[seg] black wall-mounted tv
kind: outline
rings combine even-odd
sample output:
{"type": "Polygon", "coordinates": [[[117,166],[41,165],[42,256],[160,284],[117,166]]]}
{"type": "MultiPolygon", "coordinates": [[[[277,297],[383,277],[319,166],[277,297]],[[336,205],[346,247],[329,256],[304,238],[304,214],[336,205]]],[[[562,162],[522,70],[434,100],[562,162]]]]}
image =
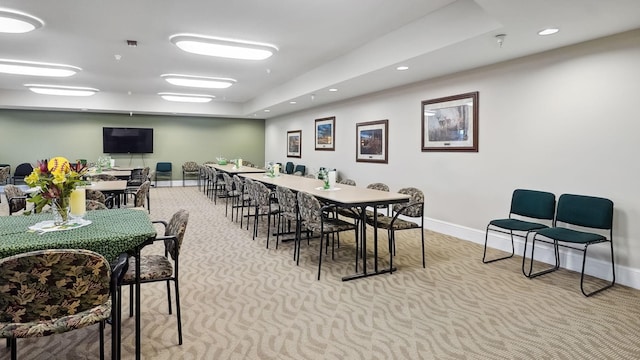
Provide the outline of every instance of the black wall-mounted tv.
{"type": "Polygon", "coordinates": [[[153,128],[121,128],[103,127],[103,153],[153,153],[153,128]]]}

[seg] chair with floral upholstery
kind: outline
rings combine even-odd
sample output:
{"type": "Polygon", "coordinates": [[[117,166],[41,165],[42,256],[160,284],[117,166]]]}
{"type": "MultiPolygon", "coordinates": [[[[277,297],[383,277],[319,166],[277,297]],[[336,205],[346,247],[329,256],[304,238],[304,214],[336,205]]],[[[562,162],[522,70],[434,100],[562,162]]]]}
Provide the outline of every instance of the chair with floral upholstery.
{"type": "Polygon", "coordinates": [[[12,256],[0,260],[0,337],[7,338],[11,351],[11,359],[17,359],[17,339],[46,336],[70,331],[94,324],[99,324],[100,358],[104,359],[104,324],[111,314],[111,271],[109,262],[101,255],[87,250],[41,250],[12,256]]]}
{"type": "Polygon", "coordinates": [[[142,208],[146,208],[150,214],[150,197],[149,193],[151,182],[150,180],[146,180],[134,193],[128,193],[133,194],[134,198],[134,207],[142,208]],[[146,201],[146,207],[145,204],[145,199],[146,201]]]}
{"type": "MultiPolygon", "coordinates": [[[[295,193],[287,187],[277,186],[275,192],[277,203],[279,207],[279,212],[276,236],[276,250],[278,247],[280,234],[285,232],[284,226],[287,225],[288,229],[287,231],[290,231],[292,222],[296,222],[296,230],[299,222],[298,216],[297,201],[295,193]]],[[[295,246],[294,251],[295,253],[295,246]]]]}
{"type": "MultiPolygon", "coordinates": [[[[185,185],[185,180],[189,177],[195,178],[195,179],[199,181],[200,177],[200,167],[197,162],[193,161],[188,161],[184,163],[183,162],[182,168],[183,188],[185,185]]],[[[198,181],[198,183],[198,188],[200,185],[198,181]]]]}
{"type": "Polygon", "coordinates": [[[91,180],[92,181],[116,181],[119,179],[118,178],[112,175],[106,174],[96,174],[90,176],[91,180]]]}
{"type": "Polygon", "coordinates": [[[4,186],[4,192],[7,199],[9,210],[9,215],[22,210],[26,210],[27,197],[25,193],[21,189],[14,185],[8,184],[4,186]]]}
{"type": "Polygon", "coordinates": [[[249,193],[253,210],[253,240],[258,235],[259,218],[264,216],[267,217],[267,235],[266,248],[268,248],[271,229],[271,218],[278,214],[278,209],[272,206],[275,200],[274,195],[268,187],[263,182],[254,181],[252,187],[253,191],[249,193]]]}
{"type": "MultiPolygon", "coordinates": [[[[176,310],[178,329],[179,344],[182,345],[182,336],[181,313],[179,291],[179,256],[189,218],[189,214],[186,210],[182,209],[173,214],[170,222],[160,221],[154,221],[154,223],[161,224],[165,227],[164,236],[158,236],[154,239],[154,243],[158,241],[164,241],[164,255],[153,255],[149,254],[141,255],[140,260],[140,283],[162,282],[166,282],[169,314],[172,314],[172,309],[170,287],[170,282],[173,281],[175,286],[176,310]]],[[[122,281],[124,285],[130,285],[130,316],[133,316],[134,302],[134,296],[133,286],[136,280],[135,272],[136,258],[130,256],[128,269],[122,281]]]]}
{"type": "Polygon", "coordinates": [[[248,206],[252,202],[244,182],[237,174],[232,177],[234,184],[235,188],[238,193],[238,197],[234,201],[235,205],[231,209],[236,208],[236,223],[240,218],[240,226],[242,229],[244,214],[244,208],[248,206]]]}
{"type": "Polygon", "coordinates": [[[424,231],[424,195],[422,191],[413,187],[399,189],[397,193],[410,195],[410,200],[408,204],[394,204],[392,208],[392,216],[375,216],[367,217],[367,223],[375,228],[375,232],[378,229],[386,229],[388,233],[390,260],[390,268],[392,267],[393,261],[393,256],[395,256],[395,232],[401,230],[420,229],[422,246],[422,260],[423,268],[426,267],[425,254],[424,231]],[[398,216],[419,219],[418,223],[401,218],[398,216]]]}
{"type": "MultiPolygon", "coordinates": [[[[318,271],[317,279],[320,280],[322,259],[322,254],[324,249],[323,242],[326,236],[327,246],[328,248],[329,234],[353,230],[356,245],[358,242],[358,228],[354,223],[348,222],[332,216],[335,212],[336,205],[332,204],[322,206],[317,198],[310,194],[300,191],[297,195],[297,200],[300,218],[305,228],[312,232],[320,232],[320,237],[318,271]]],[[[296,261],[299,264],[300,252],[300,239],[298,236],[297,243],[298,241],[296,261]]],[[[332,258],[334,258],[334,247],[332,241],[332,258]]],[[[307,238],[310,236],[307,231],[307,238]]]]}
{"type": "Polygon", "coordinates": [[[231,199],[232,210],[232,214],[231,216],[233,220],[233,205],[240,194],[235,188],[235,183],[234,185],[233,179],[228,173],[222,172],[223,181],[224,183],[225,205],[225,216],[229,215],[228,214],[229,199],[231,199]]]}
{"type": "Polygon", "coordinates": [[[104,210],[108,209],[106,205],[100,201],[87,199],[86,202],[86,209],[87,211],[100,210],[104,210]]]}
{"type": "Polygon", "coordinates": [[[0,167],[0,184],[6,184],[9,182],[10,178],[10,166],[2,166],[4,167],[0,167]]]}

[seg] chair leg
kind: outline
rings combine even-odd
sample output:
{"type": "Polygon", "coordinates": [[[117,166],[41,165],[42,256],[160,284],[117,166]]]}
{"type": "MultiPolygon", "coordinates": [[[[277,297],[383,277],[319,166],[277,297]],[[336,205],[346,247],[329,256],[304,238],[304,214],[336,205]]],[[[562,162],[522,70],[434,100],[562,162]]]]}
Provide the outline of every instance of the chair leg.
{"type": "Polygon", "coordinates": [[[168,307],[168,310],[169,314],[172,314],[172,305],[171,301],[170,284],[170,280],[168,280],[166,281],[167,289],[168,307]]]}
{"type": "Polygon", "coordinates": [[[425,249],[424,233],[424,229],[422,228],[421,228],[421,232],[422,250],[422,258],[423,268],[426,268],[425,249]]]}
{"type": "Polygon", "coordinates": [[[319,254],[318,271],[317,280],[320,280],[321,272],[322,257],[323,249],[323,242],[325,234],[321,230],[320,239],[319,254]]]}
{"type": "MultiPolygon", "coordinates": [[[[501,260],[507,259],[513,257],[513,256],[515,252],[514,241],[513,237],[514,235],[512,230],[509,231],[511,240],[512,250],[511,254],[503,257],[495,258],[497,259],[486,260],[486,256],[488,239],[488,234],[490,230],[490,228],[489,230],[490,225],[488,225],[485,234],[485,239],[483,255],[483,259],[482,260],[484,264],[489,263],[501,260]]],[[[528,236],[529,232],[527,232],[526,236],[528,236]]]]}
{"type": "Polygon", "coordinates": [[[174,280],[175,289],[176,305],[176,312],[178,325],[178,329],[179,345],[182,345],[183,341],[182,333],[181,316],[181,310],[179,292],[179,287],[177,275],[176,273],[176,277],[174,280]]]}
{"type": "Polygon", "coordinates": [[[99,342],[100,350],[99,348],[100,354],[100,360],[104,360],[104,335],[105,321],[101,321],[98,325],[99,325],[99,342]]]}
{"type": "MultiPolygon", "coordinates": [[[[559,246],[557,241],[553,242],[554,251],[555,259],[555,264],[553,267],[549,268],[533,273],[533,267],[535,247],[536,237],[536,233],[534,233],[532,240],[532,248],[529,272],[524,274],[527,278],[532,278],[552,272],[558,270],[560,265],[559,256],[559,246]]],[[[523,259],[523,266],[524,264],[524,260],[525,256],[523,259]]]]}
{"type": "Polygon", "coordinates": [[[613,277],[611,282],[604,286],[593,291],[589,292],[585,292],[584,285],[584,273],[587,255],[587,251],[590,244],[586,244],[583,253],[583,258],[581,276],[580,285],[581,291],[584,296],[588,297],[602,291],[611,287],[615,284],[615,269],[613,251],[613,245],[610,240],[611,246],[611,252],[612,274],[613,277]]]}
{"type": "Polygon", "coordinates": [[[17,339],[15,338],[11,338],[10,341],[11,360],[17,360],[17,339]]]}

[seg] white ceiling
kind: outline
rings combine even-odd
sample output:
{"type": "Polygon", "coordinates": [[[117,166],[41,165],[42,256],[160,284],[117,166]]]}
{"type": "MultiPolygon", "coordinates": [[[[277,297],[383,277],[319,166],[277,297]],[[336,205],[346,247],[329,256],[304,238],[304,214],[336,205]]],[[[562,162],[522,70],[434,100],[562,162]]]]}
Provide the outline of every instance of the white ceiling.
{"type": "Polygon", "coordinates": [[[83,68],[78,74],[68,78],[40,78],[0,74],[0,108],[27,108],[156,114],[177,114],[220,117],[269,118],[336,101],[556,48],[629,30],[640,28],[640,0],[343,0],[226,0],[62,0],[48,1],[26,0],[1,0],[0,9],[18,10],[43,19],[45,26],[26,34],[0,34],[0,58],[68,64],[83,68]],[[176,33],[190,33],[276,44],[280,51],[267,60],[256,62],[221,59],[183,52],[168,40],[176,33]],[[235,78],[238,82],[230,88],[222,90],[187,89],[170,85],[159,77],[166,73],[235,78]],[[92,87],[101,91],[86,99],[34,94],[24,87],[26,83],[92,87]],[[203,93],[217,96],[208,104],[171,103],[161,99],[157,92],[203,93]],[[551,26],[560,28],[560,33],[541,38],[536,31],[551,26]],[[507,34],[503,46],[499,47],[495,38],[496,34],[507,34]],[[138,40],[137,48],[128,47],[125,40],[138,40]],[[410,70],[400,72],[394,69],[399,65],[408,65],[410,70]]]}

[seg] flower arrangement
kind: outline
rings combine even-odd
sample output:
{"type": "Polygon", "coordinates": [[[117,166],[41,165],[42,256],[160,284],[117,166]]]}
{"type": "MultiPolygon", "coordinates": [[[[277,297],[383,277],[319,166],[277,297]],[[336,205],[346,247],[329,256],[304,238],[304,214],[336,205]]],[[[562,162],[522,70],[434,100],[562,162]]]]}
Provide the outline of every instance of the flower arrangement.
{"type": "MultiPolygon", "coordinates": [[[[55,212],[59,214],[63,222],[67,221],[68,217],[69,200],[71,193],[77,186],[85,184],[83,177],[87,169],[78,162],[72,166],[66,158],[62,157],[55,157],[48,160],[37,161],[37,165],[29,176],[24,179],[27,185],[33,188],[37,187],[41,190],[31,196],[28,201],[34,203],[34,207],[33,212],[40,213],[46,205],[51,206],[55,212]]],[[[32,213],[29,211],[24,214],[32,213]]]]}

